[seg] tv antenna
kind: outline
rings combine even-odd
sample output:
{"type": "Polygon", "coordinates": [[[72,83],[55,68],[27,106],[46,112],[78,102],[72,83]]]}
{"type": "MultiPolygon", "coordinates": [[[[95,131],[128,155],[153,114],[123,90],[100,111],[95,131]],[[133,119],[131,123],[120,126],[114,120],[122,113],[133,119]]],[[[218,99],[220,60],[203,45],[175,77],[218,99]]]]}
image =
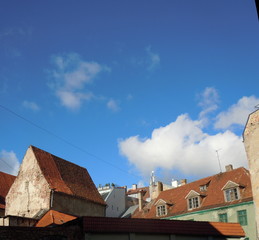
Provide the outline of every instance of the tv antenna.
{"type": "Polygon", "coordinates": [[[218,152],[222,149],[217,149],[216,151],[215,149],[217,156],[218,162],[219,164],[220,172],[222,172],[220,160],[218,152]]]}

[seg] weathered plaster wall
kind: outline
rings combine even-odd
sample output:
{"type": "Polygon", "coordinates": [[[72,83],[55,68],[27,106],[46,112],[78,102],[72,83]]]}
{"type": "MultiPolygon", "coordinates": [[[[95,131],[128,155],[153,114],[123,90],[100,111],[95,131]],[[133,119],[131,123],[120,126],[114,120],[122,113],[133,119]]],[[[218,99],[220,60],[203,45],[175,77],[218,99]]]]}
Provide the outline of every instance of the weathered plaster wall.
{"type": "Polygon", "coordinates": [[[22,216],[31,218],[35,216],[41,209],[49,209],[50,199],[50,190],[48,184],[43,175],[37,163],[37,161],[31,148],[28,148],[20,168],[18,175],[8,193],[6,197],[6,209],[5,216],[9,215],[22,216]]]}
{"type": "Polygon", "coordinates": [[[105,200],[107,204],[106,212],[106,216],[109,217],[120,217],[123,212],[125,211],[126,207],[126,196],[125,189],[123,188],[113,188],[105,200]]]}
{"type": "Polygon", "coordinates": [[[250,171],[252,187],[254,203],[255,205],[256,214],[257,230],[259,234],[259,110],[257,110],[249,116],[246,127],[244,131],[244,144],[249,164],[249,171],[250,171]]]}
{"type": "Polygon", "coordinates": [[[248,225],[244,226],[242,226],[246,234],[249,239],[256,239],[256,224],[254,220],[255,218],[255,211],[253,202],[249,202],[247,203],[239,204],[229,207],[224,207],[206,210],[191,213],[177,216],[173,217],[170,217],[170,219],[181,220],[188,220],[203,221],[218,222],[219,220],[219,214],[227,213],[228,218],[228,222],[232,222],[234,223],[238,222],[238,220],[237,211],[244,210],[248,211],[247,212],[247,217],[248,225]]]}
{"type": "Polygon", "coordinates": [[[63,193],[55,192],[54,191],[53,199],[53,203],[51,209],[62,212],[72,215],[79,216],[100,216],[104,217],[105,215],[105,210],[106,206],[98,204],[88,201],[84,199],[76,198],[72,196],[63,193]]]}

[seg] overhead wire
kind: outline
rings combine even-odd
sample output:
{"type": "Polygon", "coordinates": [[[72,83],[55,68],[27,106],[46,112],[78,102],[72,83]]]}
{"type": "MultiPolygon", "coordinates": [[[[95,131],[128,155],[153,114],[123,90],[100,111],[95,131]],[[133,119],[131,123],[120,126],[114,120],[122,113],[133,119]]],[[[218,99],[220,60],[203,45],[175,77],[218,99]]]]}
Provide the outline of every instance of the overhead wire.
{"type": "Polygon", "coordinates": [[[76,149],[98,160],[105,163],[105,164],[109,165],[114,168],[128,174],[129,175],[133,175],[131,176],[137,177],[137,176],[123,169],[118,167],[115,165],[88,151],[76,145],[62,137],[61,137],[53,132],[41,126],[26,118],[10,109],[0,104],[0,107],[6,111],[30,124],[31,125],[45,132],[53,137],[54,137],[76,149]]]}

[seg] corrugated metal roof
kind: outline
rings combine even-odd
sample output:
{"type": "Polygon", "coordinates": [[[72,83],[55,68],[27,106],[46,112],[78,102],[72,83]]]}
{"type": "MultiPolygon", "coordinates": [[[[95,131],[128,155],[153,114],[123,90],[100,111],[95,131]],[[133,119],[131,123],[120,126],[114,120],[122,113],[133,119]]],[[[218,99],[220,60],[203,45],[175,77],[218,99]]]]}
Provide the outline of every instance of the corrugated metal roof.
{"type": "Polygon", "coordinates": [[[5,208],[5,198],[16,177],[12,175],[2,172],[0,172],[0,208],[3,209],[5,208]]]}
{"type": "Polygon", "coordinates": [[[106,204],[99,193],[94,184],[88,172],[85,168],[79,166],[49,153],[33,146],[31,146],[32,149],[40,167],[44,176],[49,184],[50,188],[57,192],[61,192],[67,194],[77,197],[83,198],[88,200],[94,202],[104,205],[106,204]]]}

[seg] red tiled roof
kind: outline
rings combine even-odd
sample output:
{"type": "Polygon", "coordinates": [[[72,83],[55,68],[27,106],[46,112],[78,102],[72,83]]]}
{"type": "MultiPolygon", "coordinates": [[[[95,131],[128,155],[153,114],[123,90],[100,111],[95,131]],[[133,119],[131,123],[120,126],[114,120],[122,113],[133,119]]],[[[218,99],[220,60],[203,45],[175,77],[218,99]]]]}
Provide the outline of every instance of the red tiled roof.
{"type": "Polygon", "coordinates": [[[99,193],[92,180],[87,170],[77,165],[60,158],[38,148],[31,146],[32,149],[40,167],[51,189],[54,189],[54,191],[59,192],[86,199],[90,201],[98,203],[103,205],[107,205],[106,204],[99,193]]]}
{"type": "Polygon", "coordinates": [[[122,233],[126,232],[131,233],[139,233],[162,234],[176,234],[181,235],[204,236],[229,236],[244,237],[245,233],[239,223],[232,223],[210,222],[180,221],[182,220],[167,220],[145,219],[114,218],[96,217],[82,217],[84,229],[85,232],[95,233],[93,232],[102,233],[122,233]]]}
{"type": "Polygon", "coordinates": [[[167,216],[174,216],[194,211],[198,211],[212,208],[217,207],[230,205],[253,200],[252,199],[252,192],[249,171],[242,167],[228,172],[221,173],[195,181],[190,183],[173,189],[162,191],[154,202],[148,206],[148,211],[144,207],[142,211],[136,210],[132,217],[139,218],[156,218],[156,206],[153,204],[160,199],[172,203],[172,206],[168,206],[168,212],[167,216]],[[225,202],[224,195],[222,188],[230,180],[240,185],[240,191],[241,199],[230,202],[225,202]],[[201,207],[195,209],[191,211],[187,209],[187,202],[186,197],[191,190],[193,190],[201,195],[201,207]],[[208,184],[209,183],[207,190],[202,192],[200,190],[200,186],[208,184]]]}
{"type": "Polygon", "coordinates": [[[126,194],[128,195],[128,196],[133,194],[137,194],[142,191],[144,193],[143,196],[143,200],[145,200],[150,197],[149,187],[143,187],[141,188],[133,189],[129,189],[126,194]]]}
{"type": "Polygon", "coordinates": [[[2,172],[0,172],[0,208],[3,209],[5,208],[5,198],[16,177],[12,175],[2,172]]]}
{"type": "Polygon", "coordinates": [[[72,220],[76,219],[76,217],[53,210],[49,210],[37,223],[35,226],[38,227],[46,227],[54,224],[56,225],[60,225],[72,220]]]}

